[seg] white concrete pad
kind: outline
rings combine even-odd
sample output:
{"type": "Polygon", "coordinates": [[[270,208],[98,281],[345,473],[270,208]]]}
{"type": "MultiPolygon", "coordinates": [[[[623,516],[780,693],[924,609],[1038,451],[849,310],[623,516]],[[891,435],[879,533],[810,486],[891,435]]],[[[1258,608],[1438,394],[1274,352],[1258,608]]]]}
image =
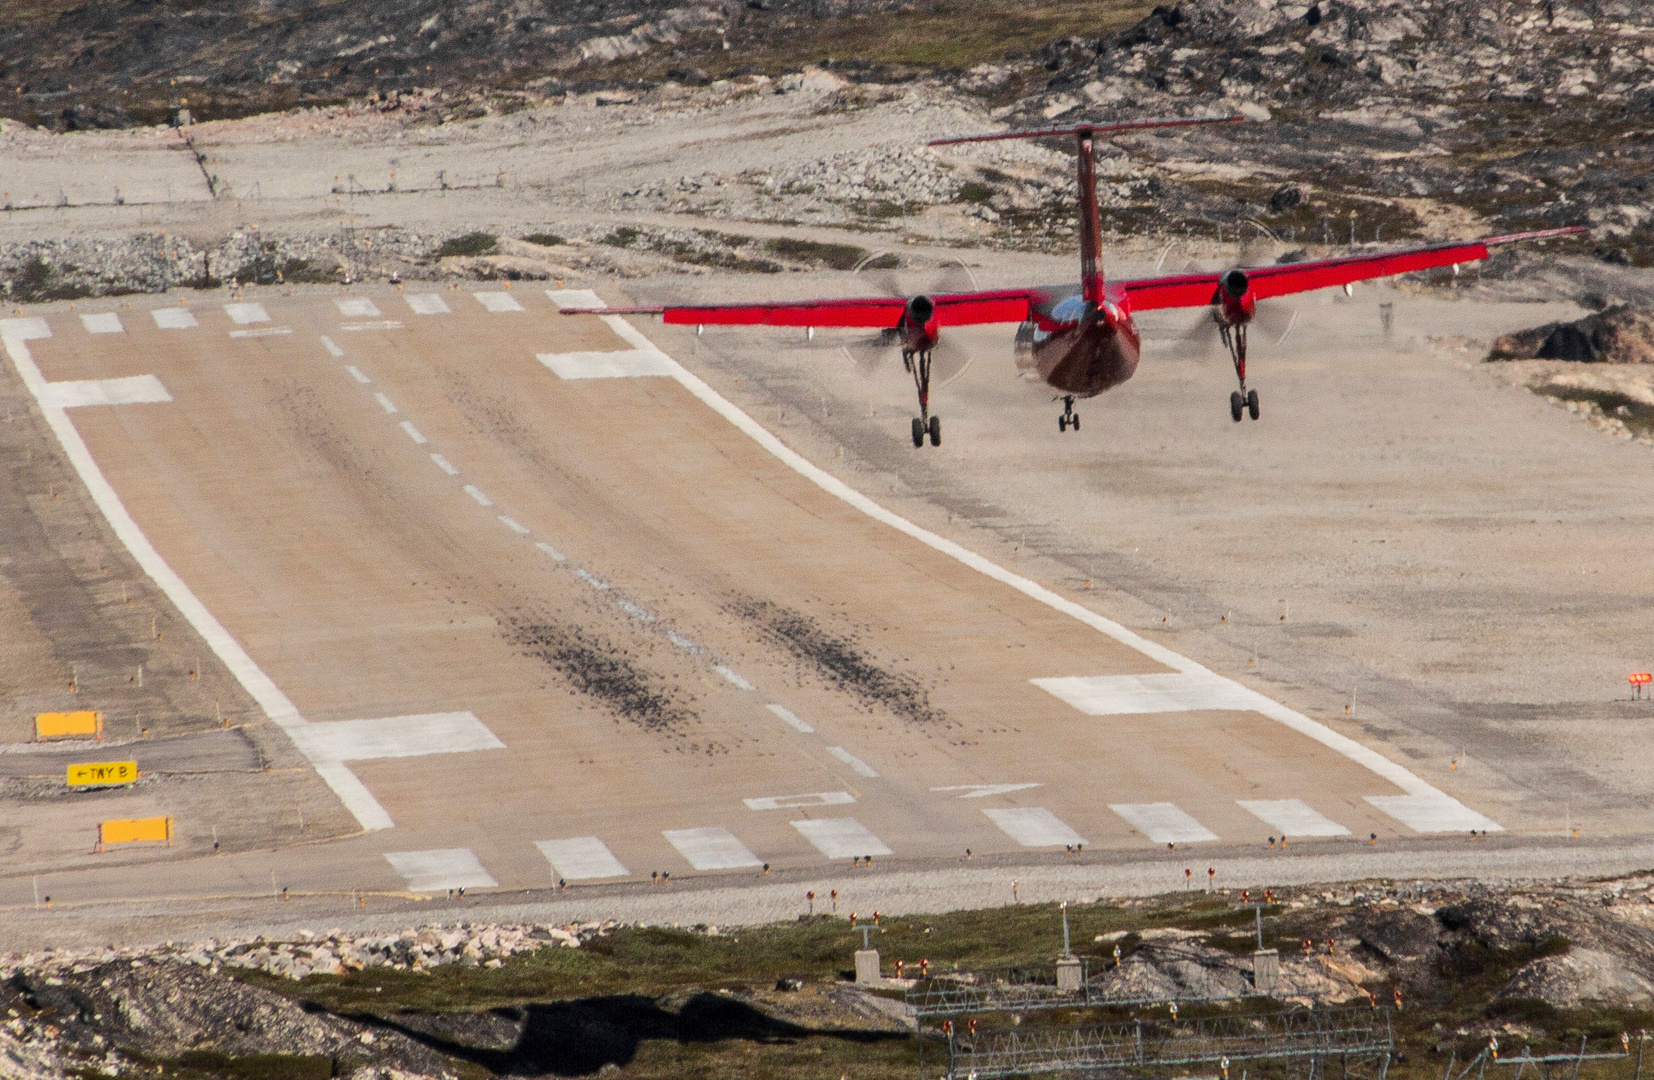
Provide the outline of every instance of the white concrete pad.
{"type": "Polygon", "coordinates": [[[1004,832],[1024,847],[1040,847],[1086,843],[1085,839],[1047,809],[1042,807],[1023,808],[985,809],[984,813],[1004,832]]]}
{"type": "Polygon", "coordinates": [[[93,334],[123,333],[124,329],[118,314],[114,312],[106,312],[81,315],[81,320],[86,331],[93,334]]]}
{"type": "Polygon", "coordinates": [[[744,804],[751,810],[760,811],[802,807],[852,804],[857,801],[851,793],[843,791],[832,791],[792,795],[743,799],[744,804]]]}
{"type": "Polygon", "coordinates": [[[792,727],[804,734],[813,734],[815,729],[786,708],[778,704],[770,704],[765,707],[773,714],[792,727]]]}
{"type": "Polygon", "coordinates": [[[472,851],[466,848],[385,853],[385,858],[406,880],[409,891],[419,893],[434,892],[460,888],[493,887],[498,883],[486,870],[472,851]]]}
{"type": "Polygon", "coordinates": [[[794,821],[790,823],[828,859],[891,855],[892,851],[855,818],[828,818],[794,821]]]}
{"type": "Polygon", "coordinates": [[[1238,805],[1263,821],[1279,830],[1283,836],[1299,837],[1351,836],[1350,830],[1321,814],[1306,803],[1297,799],[1278,800],[1239,800],[1238,805]]]}
{"type": "Polygon", "coordinates": [[[1161,802],[1145,804],[1109,804],[1111,809],[1155,843],[1182,843],[1215,841],[1220,838],[1172,802],[1161,802]]]}
{"type": "Polygon", "coordinates": [[[513,312],[520,312],[524,310],[520,303],[510,294],[506,292],[478,292],[472,294],[476,300],[484,306],[487,311],[496,313],[513,312]]]}
{"type": "Polygon", "coordinates": [[[152,310],[151,314],[158,328],[163,329],[188,329],[198,327],[198,321],[192,312],[182,307],[166,307],[152,310]]]}
{"type": "Polygon", "coordinates": [[[239,325],[246,325],[271,321],[266,309],[259,303],[249,302],[227,304],[223,305],[223,309],[233,322],[239,325]]]}
{"type": "Polygon", "coordinates": [[[554,353],[537,354],[539,361],[564,380],[604,378],[669,377],[675,373],[670,362],[657,355],[639,350],[630,351],[554,353]]]}
{"type": "Polygon", "coordinates": [[[1048,678],[1030,680],[1036,685],[1063,700],[1087,715],[1127,715],[1202,710],[1251,711],[1271,703],[1264,697],[1230,680],[1203,672],[1115,676],[1048,678]]]}
{"type": "Polygon", "coordinates": [[[612,853],[599,837],[587,836],[553,840],[536,841],[536,846],[552,866],[558,877],[569,880],[586,880],[629,876],[630,872],[612,853]]]}
{"type": "Polygon", "coordinates": [[[441,296],[436,294],[409,294],[405,296],[406,301],[413,312],[420,315],[433,315],[450,313],[450,309],[441,296]]]}
{"type": "Polygon", "coordinates": [[[1419,833],[1435,833],[1476,830],[1503,831],[1502,826],[1445,794],[1425,795],[1367,796],[1365,801],[1419,833]]]}
{"type": "Polygon", "coordinates": [[[294,733],[293,738],[310,757],[337,762],[394,758],[497,749],[506,747],[472,712],[453,712],[345,721],[311,723],[294,733]]]}
{"type": "Polygon", "coordinates": [[[727,829],[714,826],[679,830],[667,830],[662,834],[696,870],[714,870],[761,866],[762,862],[727,829]]]}
{"type": "Polygon", "coordinates": [[[364,297],[336,297],[335,303],[341,315],[348,317],[372,318],[380,316],[381,312],[371,299],[364,297]]]}
{"type": "Polygon", "coordinates": [[[167,403],[173,400],[158,378],[154,374],[113,379],[62,381],[47,384],[43,390],[46,403],[64,408],[90,406],[153,403],[167,403]]]}
{"type": "Polygon", "coordinates": [[[868,778],[878,778],[880,774],[875,769],[841,746],[829,747],[828,752],[834,757],[848,766],[859,775],[868,778]]]}

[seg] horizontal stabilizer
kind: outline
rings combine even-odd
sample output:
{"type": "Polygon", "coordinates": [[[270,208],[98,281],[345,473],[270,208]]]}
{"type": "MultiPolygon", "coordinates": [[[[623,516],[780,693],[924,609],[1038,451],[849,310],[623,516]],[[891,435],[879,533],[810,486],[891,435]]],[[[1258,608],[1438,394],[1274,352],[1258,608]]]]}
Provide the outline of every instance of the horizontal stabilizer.
{"type": "Polygon", "coordinates": [[[1239,114],[1203,117],[1144,119],[1108,123],[1084,124],[1051,128],[943,138],[931,141],[926,145],[937,146],[964,143],[1063,136],[1100,135],[1133,130],[1190,126],[1219,123],[1242,122],[1247,118],[1239,114]]]}

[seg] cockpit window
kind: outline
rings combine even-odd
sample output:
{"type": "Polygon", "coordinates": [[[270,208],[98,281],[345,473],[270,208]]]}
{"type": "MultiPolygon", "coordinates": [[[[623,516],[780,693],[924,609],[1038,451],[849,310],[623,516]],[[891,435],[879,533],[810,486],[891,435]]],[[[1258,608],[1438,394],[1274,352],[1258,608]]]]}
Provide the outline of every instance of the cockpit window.
{"type": "Polygon", "coordinates": [[[1052,320],[1065,323],[1077,323],[1082,319],[1085,313],[1085,299],[1080,296],[1073,296],[1060,301],[1051,311],[1052,320]]]}

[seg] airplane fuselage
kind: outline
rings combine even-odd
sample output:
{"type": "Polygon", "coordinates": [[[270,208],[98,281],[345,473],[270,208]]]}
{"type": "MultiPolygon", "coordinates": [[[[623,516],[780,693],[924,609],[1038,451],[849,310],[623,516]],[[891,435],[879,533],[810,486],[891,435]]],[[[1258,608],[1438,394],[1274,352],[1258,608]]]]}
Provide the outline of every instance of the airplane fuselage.
{"type": "Polygon", "coordinates": [[[1138,368],[1141,346],[1140,336],[1126,308],[1111,296],[1093,309],[1080,295],[1073,295],[1036,309],[1025,334],[1019,334],[1018,362],[1021,367],[1036,371],[1042,380],[1062,394],[1083,398],[1093,397],[1130,379],[1138,368]]]}

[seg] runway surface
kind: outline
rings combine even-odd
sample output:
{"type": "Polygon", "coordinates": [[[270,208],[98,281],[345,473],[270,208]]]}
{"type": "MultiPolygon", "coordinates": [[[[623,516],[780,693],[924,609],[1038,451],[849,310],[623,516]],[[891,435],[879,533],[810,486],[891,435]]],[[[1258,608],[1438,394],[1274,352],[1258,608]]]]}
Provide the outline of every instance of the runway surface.
{"type": "MultiPolygon", "coordinates": [[[[437,892],[719,873],[803,872],[853,860],[987,858],[1081,846],[1089,853],[1265,843],[1266,836],[1390,841],[1501,825],[1435,789],[1384,754],[1110,622],[1071,591],[1062,596],[897,517],[801,457],[625,322],[557,316],[558,295],[517,288],[253,292],[227,303],[98,303],[0,323],[6,350],[116,534],[332,794],[310,813],[358,836],[272,854],[212,855],[215,828],[236,806],[169,806],[166,788],[135,791],[123,801],[45,801],[25,812],[12,874],[54,868],[58,896],[208,895],[270,884],[266,870],[294,888],[437,892]],[[96,820],[116,812],[174,813],[180,864],[159,876],[137,850],[93,860],[81,854],[96,820]]],[[[31,886],[19,875],[0,888],[14,902],[31,886]]]]}

